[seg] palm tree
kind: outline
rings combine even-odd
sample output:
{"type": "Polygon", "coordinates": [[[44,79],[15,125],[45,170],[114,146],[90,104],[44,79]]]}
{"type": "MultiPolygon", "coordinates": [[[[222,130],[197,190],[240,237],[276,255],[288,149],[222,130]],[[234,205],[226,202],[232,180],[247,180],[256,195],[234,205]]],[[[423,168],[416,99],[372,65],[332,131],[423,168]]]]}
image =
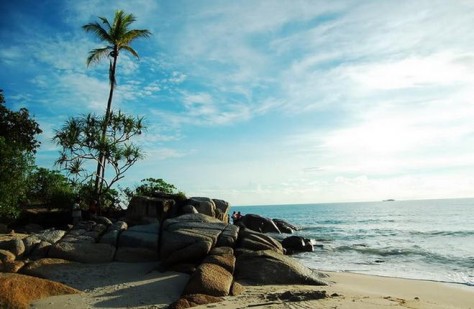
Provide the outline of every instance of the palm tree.
{"type": "MultiPolygon", "coordinates": [[[[102,132],[101,141],[105,142],[107,128],[110,120],[112,101],[116,81],[115,77],[118,57],[121,50],[126,51],[139,59],[138,53],[130,46],[131,42],[138,38],[146,38],[150,36],[152,32],[145,30],[129,29],[130,25],[137,19],[131,14],[127,14],[120,10],[116,10],[112,25],[105,17],[99,17],[102,23],[96,22],[87,24],[82,27],[86,32],[91,32],[97,36],[102,42],[106,43],[106,47],[99,48],[91,50],[87,59],[88,66],[105,58],[109,58],[109,75],[110,89],[102,132]]],[[[101,149],[99,157],[95,182],[95,193],[98,198],[101,193],[105,170],[105,154],[101,149]]]]}

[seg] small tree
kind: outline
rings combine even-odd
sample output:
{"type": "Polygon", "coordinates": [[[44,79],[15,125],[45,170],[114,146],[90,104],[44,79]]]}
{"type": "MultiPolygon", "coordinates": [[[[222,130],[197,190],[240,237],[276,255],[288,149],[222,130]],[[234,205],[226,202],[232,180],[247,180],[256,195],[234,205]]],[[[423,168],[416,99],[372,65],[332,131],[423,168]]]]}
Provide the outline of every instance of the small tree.
{"type": "Polygon", "coordinates": [[[37,122],[30,117],[29,112],[26,108],[22,108],[18,111],[12,111],[5,106],[5,102],[2,89],[0,91],[0,221],[9,221],[17,217],[20,212],[20,205],[26,200],[26,193],[28,185],[27,180],[33,166],[34,160],[34,155],[40,143],[35,137],[42,132],[37,122]]]}
{"type": "Polygon", "coordinates": [[[126,115],[119,111],[116,113],[111,113],[108,119],[91,114],[84,116],[69,119],[61,129],[57,130],[53,139],[62,149],[56,164],[63,168],[74,185],[87,184],[97,175],[94,171],[93,164],[87,164],[90,163],[101,164],[101,155],[105,156],[103,164],[108,165],[109,175],[99,175],[104,186],[98,193],[99,199],[102,199],[104,194],[109,191],[114,184],[121,180],[128,169],[136,162],[143,157],[141,149],[130,141],[133,137],[141,134],[144,127],[142,123],[143,118],[134,117],[126,115]],[[102,129],[106,120],[109,124],[107,128],[105,140],[102,137],[102,129]]]}
{"type": "Polygon", "coordinates": [[[162,179],[151,178],[141,179],[141,184],[132,189],[128,187],[121,190],[123,195],[125,195],[126,202],[129,202],[133,196],[137,195],[142,196],[152,196],[156,193],[159,192],[167,194],[175,194],[179,199],[186,200],[185,192],[180,191],[172,184],[168,183],[162,179]]]}
{"type": "Polygon", "coordinates": [[[29,185],[28,196],[30,203],[37,204],[43,204],[48,206],[48,208],[62,208],[71,207],[74,196],[73,187],[66,177],[58,171],[51,170],[37,166],[30,176],[28,181],[29,185]]]}

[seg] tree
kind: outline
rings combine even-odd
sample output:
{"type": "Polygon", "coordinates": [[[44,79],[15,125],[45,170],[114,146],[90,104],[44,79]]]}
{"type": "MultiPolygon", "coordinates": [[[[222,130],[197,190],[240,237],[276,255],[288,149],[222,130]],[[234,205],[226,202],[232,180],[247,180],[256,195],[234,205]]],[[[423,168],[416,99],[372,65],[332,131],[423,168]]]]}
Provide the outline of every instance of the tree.
{"type": "Polygon", "coordinates": [[[176,197],[182,200],[186,199],[185,193],[179,190],[172,184],[168,183],[162,179],[151,178],[141,179],[141,184],[132,189],[128,187],[121,190],[125,200],[127,200],[123,202],[129,202],[133,196],[137,195],[140,196],[153,196],[158,192],[167,194],[171,194],[176,195],[176,197]]]}
{"type": "Polygon", "coordinates": [[[99,181],[106,185],[100,188],[99,192],[95,192],[96,198],[101,199],[101,197],[109,191],[114,184],[123,178],[127,170],[137,161],[143,157],[141,149],[130,141],[133,137],[141,134],[144,127],[142,123],[143,118],[128,116],[119,111],[116,113],[111,112],[109,117],[101,117],[91,114],[84,116],[69,119],[61,129],[56,131],[53,139],[62,149],[60,152],[60,158],[55,162],[65,170],[73,184],[78,186],[86,184],[91,181],[95,174],[89,171],[90,167],[87,162],[100,162],[102,154],[104,159],[104,165],[111,167],[113,171],[108,180],[104,173],[99,181]],[[102,129],[105,121],[109,122],[106,132],[105,138],[102,138],[102,129]]]}
{"type": "Polygon", "coordinates": [[[26,108],[22,108],[18,111],[12,111],[5,106],[4,92],[0,89],[0,221],[8,221],[17,217],[20,212],[20,204],[26,201],[26,194],[28,187],[28,177],[33,167],[35,153],[40,143],[35,137],[42,132],[37,122],[29,116],[29,112],[26,108]]]}
{"type": "Polygon", "coordinates": [[[48,206],[48,208],[60,208],[71,207],[74,197],[73,187],[66,177],[58,171],[48,169],[40,167],[36,167],[31,174],[28,180],[29,186],[27,196],[30,203],[37,204],[44,204],[48,206]]]}
{"type": "MultiPolygon", "coordinates": [[[[131,14],[127,14],[120,10],[115,11],[114,22],[111,24],[106,17],[99,17],[103,25],[96,22],[87,24],[82,27],[86,32],[91,32],[108,46],[91,50],[87,59],[87,65],[98,62],[105,58],[109,58],[109,75],[110,89],[105,116],[105,120],[103,123],[101,139],[105,139],[106,131],[111,115],[111,109],[114,90],[116,83],[116,72],[118,56],[121,50],[126,51],[139,59],[138,53],[129,45],[137,38],[146,38],[150,36],[152,32],[145,30],[129,29],[130,25],[137,19],[131,14]]],[[[105,153],[100,153],[97,165],[95,184],[95,191],[97,195],[100,193],[103,182],[105,170],[105,153]]]]}

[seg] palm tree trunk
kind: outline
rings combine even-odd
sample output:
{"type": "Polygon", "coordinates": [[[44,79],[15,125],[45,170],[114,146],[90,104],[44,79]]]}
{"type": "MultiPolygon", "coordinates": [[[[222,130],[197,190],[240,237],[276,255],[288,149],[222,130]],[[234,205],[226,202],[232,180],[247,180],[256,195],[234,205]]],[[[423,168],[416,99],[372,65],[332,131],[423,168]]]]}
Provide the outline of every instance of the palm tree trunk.
{"type": "MultiPolygon", "coordinates": [[[[113,56],[113,62],[110,69],[109,73],[110,89],[105,117],[105,119],[102,130],[101,141],[102,146],[105,142],[107,129],[110,121],[111,112],[111,108],[114,90],[115,84],[115,75],[116,67],[118,56],[118,49],[114,47],[113,56]]],[[[102,192],[102,188],[105,175],[105,168],[106,154],[104,153],[104,149],[101,149],[97,166],[96,176],[95,183],[95,194],[98,201],[102,192]]]]}

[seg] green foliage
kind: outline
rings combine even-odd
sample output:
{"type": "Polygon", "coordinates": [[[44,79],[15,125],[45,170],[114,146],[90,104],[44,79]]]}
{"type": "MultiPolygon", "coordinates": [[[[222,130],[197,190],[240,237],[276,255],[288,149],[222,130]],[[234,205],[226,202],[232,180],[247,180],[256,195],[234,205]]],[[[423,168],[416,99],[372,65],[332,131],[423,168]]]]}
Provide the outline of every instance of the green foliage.
{"type": "Polygon", "coordinates": [[[59,159],[56,162],[66,173],[74,185],[87,184],[96,176],[95,170],[90,170],[94,167],[89,163],[100,163],[101,152],[104,155],[105,163],[112,171],[109,175],[104,175],[101,180],[105,185],[99,193],[99,198],[102,199],[102,195],[110,191],[112,186],[124,177],[125,172],[136,162],[143,157],[141,149],[130,141],[133,137],[141,134],[144,127],[142,123],[142,118],[134,117],[123,114],[119,111],[118,113],[112,113],[107,128],[105,139],[101,138],[101,129],[106,121],[104,117],[99,117],[92,114],[85,116],[70,118],[61,129],[56,131],[54,138],[57,144],[62,148],[59,159]]]}
{"type": "Polygon", "coordinates": [[[69,208],[73,201],[75,195],[71,184],[65,176],[58,171],[50,170],[45,168],[36,168],[29,178],[29,187],[28,198],[30,203],[45,204],[50,208],[69,208]]]}
{"type": "Polygon", "coordinates": [[[32,154],[18,150],[14,144],[7,142],[3,136],[0,136],[0,222],[7,222],[19,216],[21,207],[19,206],[26,201],[26,194],[28,186],[28,182],[27,179],[33,163],[33,158],[32,154]]]}
{"type": "Polygon", "coordinates": [[[5,105],[4,93],[0,89],[0,220],[5,222],[16,218],[20,212],[20,207],[26,200],[26,195],[28,187],[28,176],[33,166],[34,158],[34,154],[41,143],[36,139],[36,135],[42,132],[37,122],[31,118],[27,109],[23,108],[16,112],[8,109],[5,105]]]}
{"type": "Polygon", "coordinates": [[[134,195],[147,196],[153,196],[154,193],[159,192],[167,194],[175,194],[181,199],[186,199],[185,194],[177,189],[173,184],[168,183],[162,179],[151,178],[141,179],[141,184],[133,189],[127,188],[123,189],[122,191],[129,201],[134,195]]]}
{"type": "Polygon", "coordinates": [[[3,94],[3,90],[0,90],[0,136],[2,136],[17,150],[35,153],[37,148],[40,146],[40,142],[36,139],[36,135],[42,133],[42,131],[39,127],[39,124],[30,117],[29,112],[26,108],[22,108],[17,112],[9,110],[5,105],[5,100],[3,94]]]}

